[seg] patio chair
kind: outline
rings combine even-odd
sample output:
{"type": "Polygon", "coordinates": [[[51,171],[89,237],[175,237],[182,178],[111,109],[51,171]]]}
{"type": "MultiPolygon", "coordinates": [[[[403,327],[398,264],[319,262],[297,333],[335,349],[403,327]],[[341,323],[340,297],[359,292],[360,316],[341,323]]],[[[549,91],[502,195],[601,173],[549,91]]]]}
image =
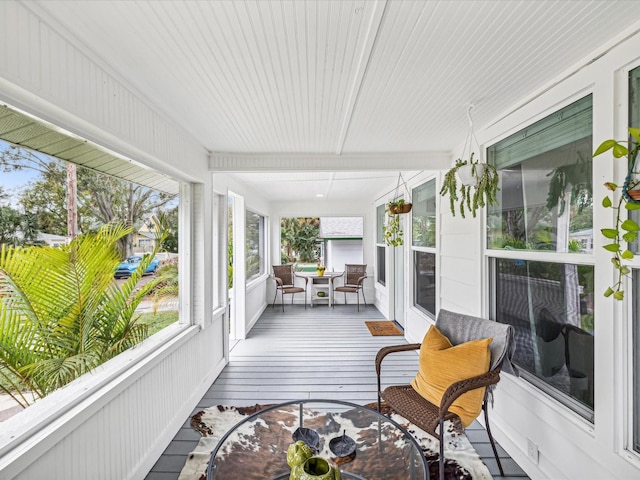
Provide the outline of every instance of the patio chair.
{"type": "Polygon", "coordinates": [[[439,477],[444,480],[444,420],[453,420],[464,428],[474,421],[482,410],[484,414],[486,429],[501,475],[504,473],[490,429],[487,406],[493,389],[499,380],[501,371],[518,376],[518,370],[511,362],[515,346],[513,326],[451,312],[441,309],[435,327],[429,330],[422,344],[406,344],[381,348],[376,357],[376,370],[378,386],[378,411],[381,411],[381,398],[393,410],[440,441],[439,460],[439,477]],[[389,354],[420,349],[420,367],[415,379],[409,385],[391,386],[381,390],[381,367],[383,359],[389,354]],[[452,378],[454,372],[459,381],[452,378]],[[425,390],[430,400],[425,397],[425,390]]]}
{"type": "MultiPolygon", "coordinates": [[[[367,266],[366,264],[345,264],[345,270],[342,275],[336,276],[333,280],[336,278],[344,277],[344,281],[343,285],[334,288],[334,292],[344,292],[345,304],[347,303],[346,298],[346,293],[356,293],[357,299],[357,308],[359,312],[359,294],[362,293],[364,304],[366,307],[366,300],[363,288],[363,282],[365,278],[367,278],[366,270],[367,266]]],[[[335,306],[335,300],[333,304],[335,306]]]]}
{"type": "Polygon", "coordinates": [[[291,302],[293,305],[294,295],[297,293],[304,293],[304,305],[306,310],[306,298],[307,296],[306,291],[308,280],[306,277],[296,277],[293,265],[273,265],[273,277],[276,283],[276,290],[273,302],[273,307],[275,307],[275,302],[279,291],[281,292],[282,300],[282,308],[284,313],[284,294],[291,294],[291,302]],[[295,286],[295,278],[301,278],[306,282],[304,287],[295,286]]]}

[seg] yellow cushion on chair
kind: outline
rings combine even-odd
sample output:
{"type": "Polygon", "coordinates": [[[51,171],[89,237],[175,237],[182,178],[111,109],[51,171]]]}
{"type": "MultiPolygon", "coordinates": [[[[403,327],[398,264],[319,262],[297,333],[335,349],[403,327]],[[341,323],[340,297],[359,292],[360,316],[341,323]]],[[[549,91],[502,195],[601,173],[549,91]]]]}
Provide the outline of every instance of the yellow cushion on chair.
{"type": "MultiPolygon", "coordinates": [[[[493,338],[470,341],[454,346],[450,342],[435,326],[431,326],[424,338],[420,350],[419,372],[410,384],[419,394],[432,403],[439,406],[443,395],[447,388],[455,382],[479,375],[487,372],[490,365],[491,356],[489,345],[493,338]]],[[[468,427],[481,412],[485,388],[480,388],[467,392],[456,399],[448,410],[460,417],[463,427],[468,427]]]]}

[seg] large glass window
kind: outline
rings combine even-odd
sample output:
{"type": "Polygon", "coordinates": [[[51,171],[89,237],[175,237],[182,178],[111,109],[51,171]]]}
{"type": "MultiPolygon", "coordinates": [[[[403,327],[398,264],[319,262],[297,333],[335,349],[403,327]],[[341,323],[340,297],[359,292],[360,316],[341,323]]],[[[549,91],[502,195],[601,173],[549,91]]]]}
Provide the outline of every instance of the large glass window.
{"type": "MultiPolygon", "coordinates": [[[[633,312],[632,325],[633,333],[633,395],[633,447],[635,451],[640,453],[640,270],[633,270],[633,312]]],[[[631,71],[629,75],[629,124],[633,127],[640,127],[640,66],[631,71]]],[[[640,253],[640,242],[636,240],[628,247],[635,253],[640,253]]],[[[637,222],[640,222],[640,211],[635,210],[630,212],[631,218],[637,222]]],[[[636,164],[636,171],[638,167],[636,164]]]]}
{"type": "Polygon", "coordinates": [[[435,180],[430,180],[412,190],[412,244],[414,277],[413,302],[415,307],[435,317],[436,312],[436,215],[436,189],[435,180]]]}
{"type": "Polygon", "coordinates": [[[26,407],[179,320],[179,224],[180,192],[189,193],[187,187],[157,172],[140,168],[83,140],[67,136],[5,107],[0,107],[3,126],[21,124],[30,134],[20,146],[0,138],[0,246],[6,248],[0,268],[10,281],[0,297],[0,320],[0,336],[4,352],[0,376],[0,391],[10,392],[14,404],[26,407]],[[65,144],[64,159],[43,153],[61,150],[52,146],[65,144]],[[91,158],[92,169],[82,165],[91,158]]]}
{"type": "Polygon", "coordinates": [[[492,314],[497,321],[513,325],[516,332],[516,346],[515,363],[523,370],[523,376],[552,396],[589,420],[593,420],[594,394],[594,352],[593,267],[591,258],[593,233],[592,216],[592,132],[591,97],[588,96],[539,121],[489,148],[488,158],[496,167],[500,176],[499,204],[490,208],[487,215],[488,236],[487,244],[491,258],[491,294],[492,314]],[[549,253],[581,253],[574,263],[555,262],[549,253]],[[525,259],[503,258],[502,250],[531,250],[525,259]]]}
{"type": "Polygon", "coordinates": [[[591,253],[593,244],[592,207],[592,96],[588,96],[541,120],[493,146],[488,149],[488,161],[495,165],[500,175],[498,204],[488,209],[488,249],[515,249],[591,253]]]}
{"type": "Polygon", "coordinates": [[[245,225],[246,231],[246,279],[249,280],[258,276],[265,272],[264,261],[265,244],[264,225],[264,217],[247,209],[245,216],[246,221],[245,225]]]}
{"type": "Polygon", "coordinates": [[[376,268],[377,282],[382,285],[386,285],[386,248],[384,238],[384,233],[383,229],[385,222],[386,211],[385,210],[386,206],[384,204],[377,207],[376,212],[376,268]]]}
{"type": "Polygon", "coordinates": [[[493,259],[492,284],[494,295],[494,316],[498,322],[511,324],[515,329],[516,347],[514,361],[538,385],[591,419],[594,405],[594,363],[593,266],[509,259],[493,259]]]}

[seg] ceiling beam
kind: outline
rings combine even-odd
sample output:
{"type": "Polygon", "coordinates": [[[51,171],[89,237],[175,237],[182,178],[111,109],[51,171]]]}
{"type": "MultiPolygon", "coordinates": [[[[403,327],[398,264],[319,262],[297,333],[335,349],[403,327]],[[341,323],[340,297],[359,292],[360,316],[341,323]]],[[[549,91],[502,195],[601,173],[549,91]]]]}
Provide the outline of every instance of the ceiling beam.
{"type": "Polygon", "coordinates": [[[445,170],[451,167],[451,156],[449,152],[433,151],[435,152],[388,152],[332,154],[300,153],[264,153],[260,154],[219,152],[212,152],[209,157],[209,167],[211,171],[226,172],[292,171],[352,171],[445,170]]]}

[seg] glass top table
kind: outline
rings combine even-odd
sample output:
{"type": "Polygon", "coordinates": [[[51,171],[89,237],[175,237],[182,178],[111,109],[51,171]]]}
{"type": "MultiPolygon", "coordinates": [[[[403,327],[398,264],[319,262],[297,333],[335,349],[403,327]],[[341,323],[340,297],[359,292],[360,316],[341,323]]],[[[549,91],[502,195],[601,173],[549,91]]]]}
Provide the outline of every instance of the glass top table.
{"type": "Polygon", "coordinates": [[[339,467],[343,480],[428,480],[429,476],[426,458],[418,443],[407,431],[394,421],[372,409],[352,403],[334,400],[297,400],[269,407],[245,418],[230,429],[220,440],[211,455],[207,469],[207,480],[227,480],[234,478],[257,480],[289,480],[290,472],[286,456],[288,446],[294,442],[294,436],[301,432],[299,428],[310,429],[318,434],[317,455],[325,458],[339,467]],[[348,456],[342,457],[337,455],[332,440],[345,435],[355,441],[355,452],[348,456]]]}

